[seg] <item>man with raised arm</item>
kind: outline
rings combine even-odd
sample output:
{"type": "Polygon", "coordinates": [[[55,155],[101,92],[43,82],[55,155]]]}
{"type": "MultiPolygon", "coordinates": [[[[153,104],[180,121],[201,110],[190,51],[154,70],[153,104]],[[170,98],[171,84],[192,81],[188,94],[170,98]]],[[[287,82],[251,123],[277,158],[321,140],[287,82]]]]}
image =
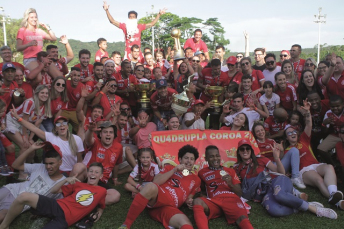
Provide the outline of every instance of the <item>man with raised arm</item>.
{"type": "MultiPolygon", "coordinates": [[[[126,45],[124,59],[128,59],[129,61],[131,60],[129,55],[131,52],[131,47],[135,44],[139,46],[141,49],[141,33],[142,31],[150,28],[155,25],[158,21],[161,15],[165,13],[166,9],[164,9],[160,10],[155,19],[151,22],[147,24],[137,24],[137,12],[133,11],[128,12],[128,19],[126,23],[121,23],[115,20],[114,20],[109,11],[110,4],[109,6],[106,1],[104,1],[103,8],[105,11],[110,22],[110,23],[114,25],[122,30],[125,36],[125,41],[126,45]]],[[[140,57],[143,58],[142,53],[140,53],[140,57]]]]}

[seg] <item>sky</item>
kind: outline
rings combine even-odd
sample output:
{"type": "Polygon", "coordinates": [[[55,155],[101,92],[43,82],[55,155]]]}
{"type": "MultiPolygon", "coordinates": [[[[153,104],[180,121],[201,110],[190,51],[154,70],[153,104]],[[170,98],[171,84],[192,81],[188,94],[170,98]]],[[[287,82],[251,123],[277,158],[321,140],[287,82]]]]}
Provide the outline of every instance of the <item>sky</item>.
{"type": "MultiPolygon", "coordinates": [[[[108,0],[109,8],[111,14],[115,20],[122,22],[127,21],[127,13],[131,10],[138,11],[138,18],[146,16],[147,12],[159,12],[159,9],[167,8],[167,11],[182,17],[196,17],[204,20],[216,16],[226,31],[225,36],[231,42],[226,48],[234,52],[243,52],[245,48],[245,42],[243,31],[247,31],[249,35],[249,50],[253,51],[256,47],[264,47],[268,50],[274,51],[286,49],[290,49],[291,45],[297,43],[304,48],[311,48],[318,44],[318,24],[314,22],[314,15],[318,13],[318,8],[322,7],[322,15],[326,14],[326,23],[321,25],[321,39],[320,44],[335,45],[343,45],[344,32],[343,28],[344,22],[343,8],[344,4],[343,0],[330,0],[326,1],[312,0],[282,0],[262,0],[258,1],[248,0],[243,1],[221,0],[206,1],[202,0],[174,0],[170,1],[138,0],[130,1],[108,0]]],[[[15,0],[7,1],[1,0],[0,5],[11,18],[22,18],[25,10],[30,7],[37,9],[39,21],[50,25],[57,36],[66,34],[68,38],[84,41],[95,41],[100,37],[104,37],[110,42],[124,41],[124,36],[121,30],[110,24],[102,7],[104,1],[98,0],[61,0],[57,1],[45,0],[15,0]]]]}

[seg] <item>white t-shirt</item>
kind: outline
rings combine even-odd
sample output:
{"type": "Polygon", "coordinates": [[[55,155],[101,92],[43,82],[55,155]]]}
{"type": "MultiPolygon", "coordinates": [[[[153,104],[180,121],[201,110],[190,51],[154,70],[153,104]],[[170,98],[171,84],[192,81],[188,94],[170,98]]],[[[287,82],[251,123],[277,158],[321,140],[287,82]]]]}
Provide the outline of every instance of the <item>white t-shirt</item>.
{"type": "Polygon", "coordinates": [[[226,122],[225,123],[227,126],[231,124],[232,123],[234,118],[238,113],[242,113],[246,114],[247,117],[249,122],[249,130],[251,131],[253,125],[255,121],[260,119],[260,114],[257,112],[253,110],[248,110],[251,108],[243,108],[242,110],[233,114],[229,115],[225,117],[226,122]]]}
{"type": "MultiPolygon", "coordinates": [[[[58,146],[60,149],[62,153],[62,163],[60,167],[61,172],[62,171],[70,171],[74,168],[73,167],[77,162],[77,156],[74,156],[71,151],[68,141],[63,140],[59,137],[50,132],[45,132],[46,141],[48,141],[58,146]]],[[[74,139],[75,139],[78,150],[79,153],[84,151],[84,148],[83,143],[80,137],[76,135],[73,135],[74,139]]]]}
{"type": "Polygon", "coordinates": [[[276,84],[275,81],[275,74],[279,72],[281,72],[281,68],[280,66],[276,66],[275,70],[271,71],[267,70],[269,69],[264,69],[263,72],[264,78],[265,76],[265,81],[271,81],[275,87],[276,84]]]}
{"type": "Polygon", "coordinates": [[[188,127],[185,125],[185,121],[188,121],[194,119],[195,115],[193,112],[189,112],[185,114],[183,119],[182,122],[182,130],[189,129],[205,129],[205,123],[203,119],[201,118],[195,121],[192,125],[188,127]]]}
{"type": "Polygon", "coordinates": [[[273,114],[274,109],[275,109],[277,104],[280,104],[280,98],[278,94],[272,93],[272,97],[269,99],[267,98],[265,94],[261,96],[259,100],[261,105],[265,105],[267,108],[269,112],[269,115],[272,116],[273,114]]]}

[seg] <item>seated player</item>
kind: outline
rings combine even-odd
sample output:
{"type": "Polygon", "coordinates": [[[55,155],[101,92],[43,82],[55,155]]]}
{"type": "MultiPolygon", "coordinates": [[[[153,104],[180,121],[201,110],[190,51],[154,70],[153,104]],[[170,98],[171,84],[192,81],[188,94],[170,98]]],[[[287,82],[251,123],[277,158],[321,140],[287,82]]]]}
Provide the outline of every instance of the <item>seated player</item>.
{"type": "Polygon", "coordinates": [[[206,192],[207,197],[201,197],[194,200],[193,205],[194,219],[195,217],[196,224],[199,229],[208,228],[208,220],[210,219],[217,218],[224,214],[228,223],[229,224],[236,223],[241,228],[253,228],[248,218],[247,212],[241,199],[242,192],[239,179],[235,172],[232,168],[228,168],[221,166],[221,156],[217,147],[213,145],[209,145],[205,151],[205,158],[209,165],[210,166],[200,170],[198,174],[202,181],[202,191],[206,192]]]}
{"type": "Polygon", "coordinates": [[[171,165],[166,165],[162,171],[154,178],[153,183],[149,183],[143,187],[140,193],[136,194],[135,198],[132,203],[129,210],[124,224],[120,227],[121,229],[130,228],[134,221],[146,207],[150,208],[149,213],[152,218],[162,223],[165,228],[171,226],[176,228],[187,229],[193,228],[190,221],[185,214],[178,209],[185,203],[190,207],[192,206],[192,198],[199,188],[201,182],[198,176],[192,172],[193,166],[199,155],[199,154],[196,148],[190,145],[185,145],[178,151],[178,159],[180,164],[175,167],[171,165]]]}
{"type": "Polygon", "coordinates": [[[99,163],[92,163],[88,170],[88,176],[87,183],[75,182],[79,180],[74,177],[69,177],[56,184],[51,190],[54,193],[63,193],[64,198],[57,200],[37,194],[26,192],[21,193],[11,206],[8,213],[0,226],[0,228],[8,228],[11,223],[21,212],[26,205],[32,207],[32,213],[48,217],[53,219],[43,228],[66,228],[74,224],[87,215],[97,207],[96,222],[100,218],[105,208],[105,202],[106,190],[102,187],[98,186],[98,182],[102,177],[103,166],[99,163]],[[65,183],[69,183],[69,185],[64,185],[65,183]]]}

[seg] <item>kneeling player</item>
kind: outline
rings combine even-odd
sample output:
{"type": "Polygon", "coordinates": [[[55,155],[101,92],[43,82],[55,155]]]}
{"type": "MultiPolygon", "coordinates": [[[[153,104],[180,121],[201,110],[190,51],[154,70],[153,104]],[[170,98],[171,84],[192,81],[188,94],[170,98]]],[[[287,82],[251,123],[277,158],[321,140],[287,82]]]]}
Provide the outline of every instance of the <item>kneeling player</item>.
{"type": "Polygon", "coordinates": [[[58,183],[51,189],[51,193],[63,193],[64,198],[57,200],[33,193],[24,192],[17,197],[9,209],[8,213],[0,226],[0,228],[9,228],[10,223],[21,213],[25,205],[29,205],[34,214],[45,216],[53,219],[43,228],[66,228],[72,225],[87,215],[99,205],[96,213],[97,217],[96,222],[102,214],[105,207],[105,203],[106,189],[97,185],[103,173],[103,168],[101,164],[96,162],[90,165],[87,173],[88,179],[87,183],[75,182],[79,180],[75,177],[69,177],[58,183]],[[67,182],[70,184],[68,185],[62,186],[67,182]]]}
{"type": "Polygon", "coordinates": [[[195,199],[193,203],[193,207],[194,217],[198,228],[203,229],[208,228],[208,220],[210,219],[217,218],[224,214],[229,225],[235,223],[241,228],[253,228],[248,218],[246,210],[243,203],[239,197],[242,193],[239,179],[233,169],[221,166],[221,157],[218,149],[215,145],[211,145],[206,148],[205,154],[205,158],[208,162],[209,166],[200,170],[198,174],[206,188],[206,193],[208,198],[202,197],[195,199]]]}

